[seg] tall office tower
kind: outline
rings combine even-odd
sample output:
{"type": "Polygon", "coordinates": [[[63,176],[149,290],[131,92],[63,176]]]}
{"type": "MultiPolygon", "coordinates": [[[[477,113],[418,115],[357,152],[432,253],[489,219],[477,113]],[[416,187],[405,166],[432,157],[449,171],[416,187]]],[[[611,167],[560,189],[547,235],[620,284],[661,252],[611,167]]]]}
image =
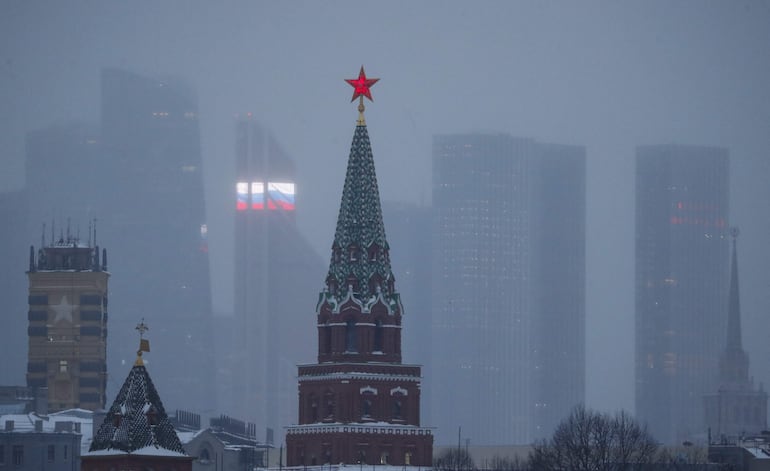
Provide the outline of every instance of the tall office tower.
{"type": "Polygon", "coordinates": [[[444,388],[431,395],[432,419],[438,428],[437,439],[446,444],[455,443],[460,429],[462,438],[480,444],[530,443],[533,439],[548,436],[557,422],[575,405],[584,401],[585,350],[585,151],[584,147],[552,145],[505,135],[468,134],[435,136],[433,146],[433,296],[432,383],[457,385],[449,395],[444,388]]]}
{"type": "MultiPolygon", "coordinates": [[[[431,292],[431,241],[430,237],[432,208],[427,205],[421,205],[403,202],[382,201],[383,220],[388,229],[388,242],[398,249],[390,254],[393,273],[399,284],[400,296],[409,313],[417,314],[403,316],[402,328],[410,334],[403,338],[402,353],[405,358],[410,358],[412,363],[421,365],[424,378],[430,379],[432,375],[430,367],[432,298],[429,293],[431,292]]],[[[421,391],[423,397],[430,397],[432,385],[430,381],[422,382],[421,391]]],[[[430,408],[423,408],[422,413],[422,422],[431,423],[430,408]]]]}
{"type": "Polygon", "coordinates": [[[704,401],[706,426],[713,444],[725,439],[734,440],[739,437],[747,435],[757,435],[767,429],[767,406],[768,396],[761,384],[758,390],[753,383],[753,378],[749,378],[749,358],[742,345],[742,341],[736,240],[738,233],[737,228],[732,231],[733,241],[731,270],[727,314],[727,332],[725,346],[719,361],[718,390],[704,396],[704,401]]]}
{"type": "MultiPolygon", "coordinates": [[[[211,323],[211,305],[199,128],[195,96],[183,84],[173,80],[155,80],[117,69],[107,69],[102,72],[102,160],[93,173],[110,186],[99,200],[101,206],[98,212],[100,238],[114,242],[113,264],[121,270],[111,287],[113,306],[112,324],[116,332],[128,332],[144,317],[153,327],[153,336],[158,339],[155,353],[165,361],[158,367],[159,385],[166,393],[167,404],[205,414],[215,400],[211,323]]],[[[133,350],[128,339],[122,335],[110,336],[110,371],[119,371],[133,360],[125,354],[133,350]]],[[[116,388],[120,385],[112,381],[107,388],[116,388]]]]}
{"type": "Polygon", "coordinates": [[[655,438],[663,443],[676,444],[704,433],[702,397],[714,390],[720,345],[724,344],[726,293],[728,265],[728,184],[729,165],[728,150],[720,148],[673,145],[639,146],[636,151],[636,351],[635,358],[637,418],[647,423],[655,438]]]}
{"type": "Polygon", "coordinates": [[[36,255],[30,246],[29,261],[28,333],[29,341],[27,376],[27,387],[48,387],[48,409],[53,412],[73,408],[96,410],[104,407],[106,399],[106,342],[107,332],[108,280],[106,250],[100,255],[98,246],[93,247],[68,234],[42,247],[36,255]]]}
{"type": "Polygon", "coordinates": [[[360,95],[359,116],[352,142],[325,288],[319,295],[316,306],[318,341],[317,364],[299,366],[299,424],[288,427],[286,438],[288,466],[296,466],[338,463],[363,465],[388,464],[398,466],[431,466],[433,437],[430,428],[420,427],[420,366],[401,364],[401,337],[403,308],[391,267],[370,140],[364,117],[363,95],[371,98],[369,88],[377,79],[367,79],[362,66],[359,79],[347,81],[355,87],[354,99],[360,95]]]}
{"type": "Polygon", "coordinates": [[[3,366],[0,370],[0,385],[23,385],[25,379],[28,346],[25,323],[19,321],[20,313],[24,313],[27,308],[27,298],[25,294],[29,282],[24,272],[28,264],[28,254],[26,250],[30,240],[24,231],[15,229],[26,225],[27,205],[26,193],[22,190],[9,192],[0,193],[0,212],[3,216],[5,229],[0,231],[0,257],[3,261],[2,283],[0,283],[0,299],[4,300],[0,305],[0,317],[3,327],[0,331],[0,345],[3,345],[3,366]]]}
{"type": "Polygon", "coordinates": [[[235,315],[236,337],[231,345],[236,349],[230,357],[230,393],[221,409],[269,429],[264,438],[266,442],[282,442],[284,425],[297,421],[296,386],[296,366],[313,354],[313,326],[306,321],[306,301],[296,293],[316,291],[324,269],[322,260],[300,233],[295,222],[296,193],[294,164],[269,132],[247,116],[236,123],[236,182],[233,187],[235,191],[235,315]]]}

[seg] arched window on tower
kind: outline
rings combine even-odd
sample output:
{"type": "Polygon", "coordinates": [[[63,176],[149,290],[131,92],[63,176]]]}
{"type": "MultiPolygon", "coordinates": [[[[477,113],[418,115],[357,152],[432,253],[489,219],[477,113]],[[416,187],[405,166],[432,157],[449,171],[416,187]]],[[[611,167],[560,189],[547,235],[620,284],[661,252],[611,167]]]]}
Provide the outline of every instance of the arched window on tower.
{"type": "Polygon", "coordinates": [[[334,411],[335,407],[334,400],[334,395],[332,391],[328,391],[324,393],[325,417],[326,420],[333,420],[334,416],[334,411]]]}
{"type": "Polygon", "coordinates": [[[308,406],[311,423],[318,422],[318,399],[315,394],[310,394],[308,401],[308,406]]]}
{"type": "Polygon", "coordinates": [[[379,352],[383,352],[383,334],[384,336],[383,329],[381,320],[377,320],[375,325],[374,338],[374,351],[379,352]]]}
{"type": "Polygon", "coordinates": [[[370,419],[372,415],[372,403],[371,398],[367,395],[362,398],[362,402],[361,413],[362,419],[370,419]]]}
{"type": "Polygon", "coordinates": [[[346,322],[346,352],[351,353],[355,353],[358,351],[357,346],[357,338],[355,321],[351,319],[346,322]]]}
{"type": "Polygon", "coordinates": [[[324,349],[323,353],[327,354],[331,354],[332,350],[332,329],[330,325],[328,319],[324,325],[324,349]]]}

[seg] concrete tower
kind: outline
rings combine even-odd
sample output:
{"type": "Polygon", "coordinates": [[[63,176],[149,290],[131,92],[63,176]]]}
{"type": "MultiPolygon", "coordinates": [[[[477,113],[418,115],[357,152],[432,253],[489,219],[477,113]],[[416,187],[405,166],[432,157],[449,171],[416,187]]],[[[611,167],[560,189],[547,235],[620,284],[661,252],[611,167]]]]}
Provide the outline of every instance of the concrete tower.
{"type": "Polygon", "coordinates": [[[30,247],[28,314],[29,350],[27,368],[27,386],[32,387],[48,387],[48,409],[52,412],[73,408],[94,410],[104,408],[106,399],[107,361],[108,278],[106,252],[99,253],[99,248],[84,244],[68,234],[41,248],[36,255],[30,247]]]}

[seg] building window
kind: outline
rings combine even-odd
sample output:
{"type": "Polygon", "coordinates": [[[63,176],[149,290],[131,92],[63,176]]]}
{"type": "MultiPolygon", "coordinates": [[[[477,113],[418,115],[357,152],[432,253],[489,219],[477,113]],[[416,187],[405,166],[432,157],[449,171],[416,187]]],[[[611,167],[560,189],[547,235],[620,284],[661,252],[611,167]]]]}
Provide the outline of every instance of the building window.
{"type": "Polygon", "coordinates": [[[362,418],[369,418],[371,417],[372,409],[372,402],[369,398],[364,398],[362,402],[362,418]]]}
{"type": "Polygon", "coordinates": [[[63,448],[63,459],[64,461],[68,460],[68,445],[64,445],[63,448]]]}
{"type": "Polygon", "coordinates": [[[412,453],[413,452],[406,452],[405,455],[404,462],[407,466],[411,465],[412,453]]]}
{"type": "Polygon", "coordinates": [[[388,452],[382,452],[380,458],[380,464],[384,465],[387,464],[388,464],[388,460],[389,456],[388,452]]]}
{"type": "Polygon", "coordinates": [[[379,352],[383,352],[383,331],[382,322],[379,320],[376,321],[374,336],[374,351],[379,352]]]}
{"type": "Polygon", "coordinates": [[[309,398],[310,422],[318,422],[318,402],[315,394],[311,394],[309,398]]]}
{"type": "Polygon", "coordinates": [[[0,465],[4,465],[5,463],[5,449],[4,445],[0,445],[0,465]]]}
{"type": "Polygon", "coordinates": [[[24,451],[23,446],[19,445],[14,445],[12,449],[12,454],[13,464],[16,466],[22,466],[24,463],[24,451]]]}
{"type": "Polygon", "coordinates": [[[325,354],[331,354],[332,350],[332,331],[331,327],[327,321],[324,328],[324,338],[325,354]]]}
{"type": "Polygon", "coordinates": [[[51,462],[55,460],[55,445],[50,444],[52,445],[48,445],[47,450],[47,459],[50,463],[51,462]]]}
{"type": "Polygon", "coordinates": [[[346,324],[346,352],[357,352],[357,340],[355,322],[352,320],[348,320],[346,324]]]}
{"type": "Polygon", "coordinates": [[[396,398],[393,401],[393,406],[392,410],[394,419],[402,419],[402,403],[400,399],[396,398]]]}
{"type": "Polygon", "coordinates": [[[326,409],[326,418],[331,420],[334,416],[334,398],[333,393],[330,391],[325,393],[324,398],[326,409]]]}
{"type": "Polygon", "coordinates": [[[59,363],[59,372],[62,373],[67,373],[68,369],[68,361],[66,360],[60,360],[59,363]]]}

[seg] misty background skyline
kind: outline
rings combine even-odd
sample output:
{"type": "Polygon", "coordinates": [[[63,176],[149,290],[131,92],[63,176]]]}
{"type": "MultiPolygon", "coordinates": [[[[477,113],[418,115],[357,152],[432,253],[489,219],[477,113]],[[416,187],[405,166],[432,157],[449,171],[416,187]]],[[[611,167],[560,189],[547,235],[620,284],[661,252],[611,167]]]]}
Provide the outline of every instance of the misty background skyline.
{"type": "MultiPolygon", "coordinates": [[[[382,79],[372,90],[375,103],[367,103],[367,116],[382,200],[431,204],[431,146],[433,134],[491,132],[587,147],[586,399],[589,407],[634,410],[633,334],[634,318],[634,150],[637,145],[667,143],[722,146],[730,149],[731,223],[741,227],[741,299],[745,347],[752,361],[750,374],[770,385],[770,344],[765,340],[770,324],[770,254],[766,240],[770,227],[770,4],[762,2],[543,3],[539,2],[229,2],[221,5],[202,2],[26,2],[11,0],[0,5],[0,106],[5,110],[0,127],[0,191],[19,189],[24,185],[24,140],[26,132],[72,121],[99,122],[101,68],[117,67],[150,77],[179,76],[195,89],[198,99],[207,208],[214,313],[232,312],[235,114],[249,113],[271,130],[297,167],[297,224],[324,260],[329,258],[352,131],[357,115],[346,78],[355,78],[362,63],[368,76],[382,79]]],[[[307,320],[312,323],[317,292],[307,293],[307,320]]],[[[66,218],[70,214],[52,204],[51,213],[66,218]]],[[[420,316],[406,304],[406,316],[420,316]]],[[[108,239],[106,247],[121,243],[108,239]]],[[[38,233],[28,243],[39,243],[38,233]]]]}

